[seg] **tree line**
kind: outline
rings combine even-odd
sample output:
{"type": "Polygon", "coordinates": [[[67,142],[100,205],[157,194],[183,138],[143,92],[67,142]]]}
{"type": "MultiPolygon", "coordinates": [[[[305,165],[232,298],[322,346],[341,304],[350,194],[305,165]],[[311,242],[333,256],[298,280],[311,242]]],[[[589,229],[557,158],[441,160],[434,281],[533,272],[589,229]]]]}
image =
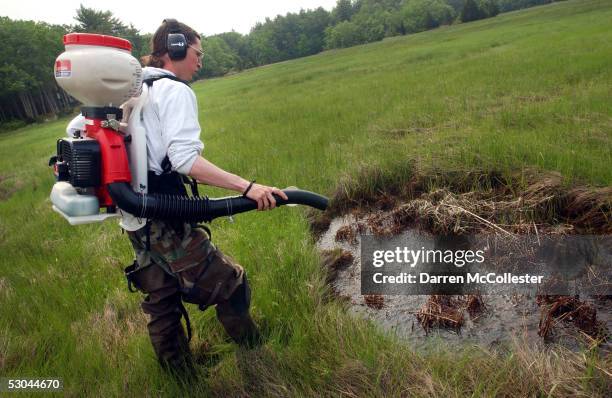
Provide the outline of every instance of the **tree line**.
{"type": "MultiPolygon", "coordinates": [[[[387,37],[411,34],[458,22],[466,22],[495,16],[499,13],[549,3],[556,0],[338,0],[336,6],[330,11],[320,8],[281,15],[257,24],[245,35],[233,31],[201,38],[205,59],[197,78],[215,77],[263,65],[311,55],[330,49],[347,47],[381,40],[387,37]]],[[[100,11],[82,6],[76,10],[75,25],[53,25],[42,22],[14,21],[6,17],[0,17],[0,39],[3,44],[0,51],[0,125],[4,130],[24,123],[40,120],[47,115],[55,115],[70,111],[78,104],[56,85],[53,75],[53,61],[63,51],[62,36],[71,32],[86,32],[113,35],[130,40],[133,46],[132,54],[138,58],[149,53],[150,33],[142,34],[133,25],[124,23],[108,11],[100,11]]]]}
{"type": "Polygon", "coordinates": [[[267,18],[264,22],[256,24],[246,36],[233,31],[203,38],[202,43],[205,54],[204,65],[198,77],[212,77],[263,65],[315,54],[325,50],[347,47],[378,41],[387,37],[411,34],[459,22],[467,22],[496,16],[500,13],[550,3],[557,0],[338,0],[331,12],[321,8],[267,18]]]}

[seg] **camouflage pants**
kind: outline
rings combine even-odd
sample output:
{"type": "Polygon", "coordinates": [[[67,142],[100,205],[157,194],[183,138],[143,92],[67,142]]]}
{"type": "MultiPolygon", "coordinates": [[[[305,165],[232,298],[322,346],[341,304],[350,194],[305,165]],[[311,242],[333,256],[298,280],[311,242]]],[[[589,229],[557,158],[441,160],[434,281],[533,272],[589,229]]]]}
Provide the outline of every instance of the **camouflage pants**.
{"type": "Polygon", "coordinates": [[[213,244],[204,230],[187,224],[172,225],[166,222],[156,220],[151,222],[149,227],[128,234],[136,255],[137,266],[130,270],[128,277],[137,288],[147,294],[142,303],[143,311],[149,315],[148,331],[157,356],[163,364],[179,364],[189,357],[189,347],[181,322],[182,300],[199,305],[202,310],[215,304],[217,317],[233,340],[239,344],[250,346],[258,343],[259,337],[258,330],[249,313],[250,299],[250,291],[244,270],[230,258],[219,251],[213,244]]]}

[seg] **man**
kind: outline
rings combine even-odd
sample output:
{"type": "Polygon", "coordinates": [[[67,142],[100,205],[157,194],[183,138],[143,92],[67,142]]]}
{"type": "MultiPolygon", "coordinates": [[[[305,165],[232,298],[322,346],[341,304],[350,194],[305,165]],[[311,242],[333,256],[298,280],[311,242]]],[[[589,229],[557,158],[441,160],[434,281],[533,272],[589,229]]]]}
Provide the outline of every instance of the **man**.
{"type": "MultiPolygon", "coordinates": [[[[147,295],[142,304],[143,311],[150,316],[148,329],[155,352],[162,365],[174,369],[190,365],[190,353],[187,338],[181,323],[181,316],[187,317],[181,299],[198,304],[202,310],[215,304],[217,317],[233,340],[238,344],[251,346],[259,342],[259,333],[249,313],[250,292],[246,276],[242,268],[218,250],[211,242],[205,230],[192,224],[174,220],[149,220],[147,226],[137,231],[128,233],[136,254],[136,263],[126,270],[129,280],[147,295]]],[[[152,53],[144,59],[143,79],[149,88],[149,98],[143,109],[143,123],[146,131],[149,172],[149,192],[184,194],[185,190],[181,176],[190,176],[198,182],[236,191],[257,202],[259,211],[275,208],[274,194],[286,199],[286,195],[280,189],[254,183],[222,169],[200,156],[203,146],[200,137],[196,97],[187,84],[202,65],[203,54],[199,35],[191,28],[174,20],[165,20],[152,37],[152,53]]]]}

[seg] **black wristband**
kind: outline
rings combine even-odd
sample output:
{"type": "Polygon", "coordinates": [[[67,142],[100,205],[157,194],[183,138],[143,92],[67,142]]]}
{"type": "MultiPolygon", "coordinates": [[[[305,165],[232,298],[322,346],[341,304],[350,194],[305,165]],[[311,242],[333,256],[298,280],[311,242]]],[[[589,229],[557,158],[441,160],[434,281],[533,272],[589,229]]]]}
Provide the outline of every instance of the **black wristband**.
{"type": "Polygon", "coordinates": [[[257,180],[252,180],[248,186],[245,190],[242,195],[244,197],[246,197],[248,193],[252,187],[253,185],[256,181],[257,180]]]}

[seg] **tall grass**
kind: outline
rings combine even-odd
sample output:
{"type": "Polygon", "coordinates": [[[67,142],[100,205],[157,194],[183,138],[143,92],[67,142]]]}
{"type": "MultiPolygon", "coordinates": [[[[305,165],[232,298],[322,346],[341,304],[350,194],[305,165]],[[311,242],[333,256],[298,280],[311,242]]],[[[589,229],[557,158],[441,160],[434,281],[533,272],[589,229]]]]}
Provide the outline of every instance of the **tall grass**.
{"type": "MultiPolygon", "coordinates": [[[[491,352],[473,348],[451,348],[434,341],[431,350],[418,353],[364,321],[352,318],[339,303],[327,301],[324,277],[302,210],[292,208],[240,215],[234,225],[220,219],[212,224],[214,241],[246,267],[253,286],[253,314],[269,339],[263,348],[242,352],[229,343],[212,313],[189,308],[196,331],[192,346],[201,364],[199,385],[187,387],[162,372],[156,363],[138,303],[141,297],[127,293],[121,270],[133,257],[127,240],[114,222],[72,227],[50,209],[48,196],[53,180],[46,162],[67,119],[0,134],[0,376],[63,377],[66,395],[180,395],[190,392],[230,396],[241,395],[463,396],[468,395],[603,395],[611,380],[600,370],[611,366],[595,354],[543,354],[512,346],[507,351],[491,352]]],[[[401,159],[432,169],[471,168],[512,171],[526,166],[559,171],[569,180],[609,186],[612,179],[612,67],[612,3],[601,0],[563,2],[469,23],[259,68],[229,77],[194,84],[198,98],[206,157],[227,170],[280,187],[294,185],[330,195],[343,175],[353,175],[363,164],[402,165],[401,159]]],[[[227,193],[216,189],[205,189],[211,197],[227,193]]],[[[394,177],[392,173],[381,173],[382,180],[394,177]]]]}

